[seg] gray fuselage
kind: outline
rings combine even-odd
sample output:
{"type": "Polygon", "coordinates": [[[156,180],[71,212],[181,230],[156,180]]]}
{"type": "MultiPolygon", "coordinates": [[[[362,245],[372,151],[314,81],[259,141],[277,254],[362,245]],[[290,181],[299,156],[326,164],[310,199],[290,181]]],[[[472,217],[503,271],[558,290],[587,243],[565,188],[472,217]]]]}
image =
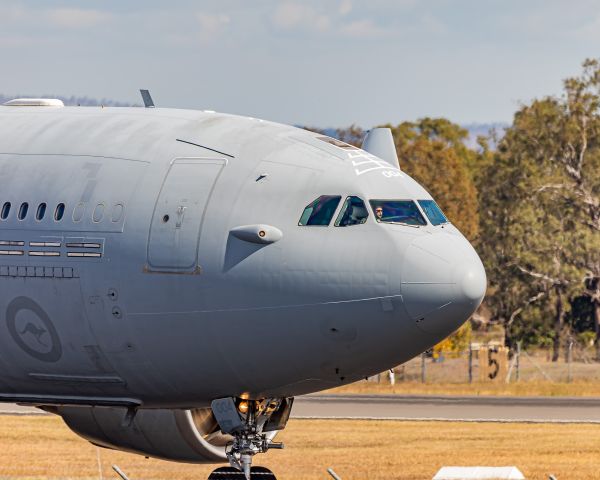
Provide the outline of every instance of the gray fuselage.
{"type": "Polygon", "coordinates": [[[452,224],[415,226],[377,223],[369,199],[431,200],[431,196],[404,172],[361,150],[337,146],[308,131],[254,119],[199,111],[129,108],[0,107],[0,260],[0,393],[4,399],[50,398],[115,400],[127,399],[146,407],[180,408],[207,406],[212,399],[246,394],[252,397],[293,396],[349,383],[397,365],[426,350],[460,326],[478,306],[485,291],[485,272],[471,245],[452,224]],[[321,195],[341,195],[334,220],[348,195],[363,199],[370,215],[364,224],[343,227],[298,225],[304,208],[321,195]],[[246,240],[231,233],[237,226],[281,233],[271,244],[246,240]]]}

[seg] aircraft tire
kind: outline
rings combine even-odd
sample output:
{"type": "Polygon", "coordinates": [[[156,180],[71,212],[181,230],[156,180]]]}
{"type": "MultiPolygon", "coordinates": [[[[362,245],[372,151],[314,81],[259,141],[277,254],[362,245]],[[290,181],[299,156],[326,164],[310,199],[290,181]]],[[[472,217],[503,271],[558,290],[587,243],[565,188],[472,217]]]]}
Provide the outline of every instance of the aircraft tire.
{"type": "MultiPolygon", "coordinates": [[[[218,468],[209,475],[208,480],[245,480],[244,473],[232,467],[228,466],[218,468]]],[[[251,466],[251,480],[277,480],[275,475],[270,470],[265,467],[257,466],[251,466]]]]}

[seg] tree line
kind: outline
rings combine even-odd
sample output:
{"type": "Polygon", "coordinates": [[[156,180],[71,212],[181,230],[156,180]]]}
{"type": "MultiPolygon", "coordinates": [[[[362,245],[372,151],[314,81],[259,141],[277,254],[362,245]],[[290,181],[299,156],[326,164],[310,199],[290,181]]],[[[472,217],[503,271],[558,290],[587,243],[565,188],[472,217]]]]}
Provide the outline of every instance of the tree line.
{"type": "MultiPolygon", "coordinates": [[[[561,94],[533,100],[516,110],[512,123],[503,131],[479,137],[476,148],[467,147],[468,131],[444,118],[424,118],[390,127],[394,137],[401,168],[427,188],[448,217],[475,246],[485,265],[488,277],[488,290],[484,304],[490,323],[504,326],[506,344],[510,347],[520,340],[526,345],[552,346],[553,360],[558,360],[564,341],[578,336],[595,341],[596,359],[600,362],[600,60],[588,59],[583,63],[580,75],[565,80],[561,94]]],[[[354,125],[335,132],[340,140],[359,146],[366,132],[354,125]]]]}

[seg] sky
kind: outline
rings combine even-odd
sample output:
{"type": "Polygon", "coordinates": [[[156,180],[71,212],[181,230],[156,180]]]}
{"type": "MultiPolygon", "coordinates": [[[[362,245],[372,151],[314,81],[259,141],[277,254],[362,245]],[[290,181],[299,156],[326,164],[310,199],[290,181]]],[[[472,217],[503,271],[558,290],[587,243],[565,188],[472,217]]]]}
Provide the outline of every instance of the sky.
{"type": "Polygon", "coordinates": [[[584,58],[600,56],[600,3],[596,0],[478,0],[308,0],[296,1],[252,0],[77,0],[0,0],[0,94],[73,95],[140,103],[139,88],[149,88],[157,106],[202,109],[246,115],[290,124],[323,127],[344,127],[353,123],[366,128],[383,123],[398,123],[427,116],[442,116],[460,124],[509,122],[518,107],[534,98],[560,94],[564,78],[579,74],[584,58]]]}

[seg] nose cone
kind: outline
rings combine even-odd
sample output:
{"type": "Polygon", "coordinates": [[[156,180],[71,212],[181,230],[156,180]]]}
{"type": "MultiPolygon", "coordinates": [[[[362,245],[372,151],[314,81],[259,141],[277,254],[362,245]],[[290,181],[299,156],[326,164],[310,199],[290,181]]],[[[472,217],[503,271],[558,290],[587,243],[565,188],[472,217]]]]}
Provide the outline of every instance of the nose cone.
{"type": "Polygon", "coordinates": [[[485,270],[478,256],[474,255],[476,257],[457,267],[455,277],[459,295],[463,302],[475,305],[475,309],[479,306],[486,292],[487,282],[485,270]]]}
{"type": "Polygon", "coordinates": [[[401,270],[402,284],[402,294],[405,307],[409,315],[424,332],[445,336],[455,330],[470,317],[480,304],[485,294],[487,283],[485,271],[479,257],[467,240],[460,236],[442,233],[418,237],[407,249],[401,270]]]}

